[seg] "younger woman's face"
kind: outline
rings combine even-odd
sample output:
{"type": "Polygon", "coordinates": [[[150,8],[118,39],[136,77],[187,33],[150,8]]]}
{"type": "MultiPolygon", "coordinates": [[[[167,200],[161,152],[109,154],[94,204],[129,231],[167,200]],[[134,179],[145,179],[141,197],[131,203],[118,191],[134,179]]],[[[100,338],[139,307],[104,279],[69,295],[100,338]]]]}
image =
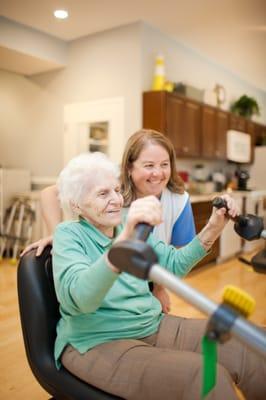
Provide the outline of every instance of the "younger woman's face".
{"type": "Polygon", "coordinates": [[[171,168],[169,155],[166,149],[160,145],[150,143],[144,147],[140,154],[138,158],[133,164],[131,171],[131,178],[134,184],[137,198],[143,197],[149,195],[154,195],[158,197],[160,196],[163,190],[167,185],[171,175],[171,168]]]}
{"type": "Polygon", "coordinates": [[[94,177],[94,183],[84,198],[79,207],[80,211],[80,215],[106,235],[106,236],[113,237],[114,227],[121,223],[121,215],[123,203],[123,198],[120,192],[120,184],[118,179],[112,174],[106,173],[102,175],[98,174],[94,177]]]}

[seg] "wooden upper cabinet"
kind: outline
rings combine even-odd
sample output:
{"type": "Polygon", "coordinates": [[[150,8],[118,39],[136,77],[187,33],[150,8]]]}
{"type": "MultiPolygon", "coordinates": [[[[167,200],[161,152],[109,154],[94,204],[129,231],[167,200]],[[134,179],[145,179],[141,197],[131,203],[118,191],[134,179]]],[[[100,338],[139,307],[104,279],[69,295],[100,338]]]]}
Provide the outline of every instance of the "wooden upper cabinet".
{"type": "Polygon", "coordinates": [[[208,158],[212,158],[215,156],[216,148],[216,111],[214,108],[207,106],[203,106],[202,109],[202,149],[201,147],[202,156],[208,158]]]}
{"type": "Polygon", "coordinates": [[[198,102],[179,96],[175,94],[162,91],[160,92],[145,92],[143,95],[143,127],[149,129],[154,129],[160,131],[170,138],[174,146],[178,156],[195,157],[200,156],[201,124],[201,106],[198,102]]]}
{"type": "Polygon", "coordinates": [[[256,123],[254,123],[254,144],[257,145],[263,145],[261,144],[265,141],[266,135],[266,126],[256,123]]]}
{"type": "Polygon", "coordinates": [[[225,160],[227,157],[227,153],[226,155],[227,149],[227,132],[229,128],[229,115],[226,111],[218,110],[217,109],[216,116],[216,154],[215,152],[216,158],[225,160]]]}
{"type": "Polygon", "coordinates": [[[169,138],[172,142],[175,148],[177,154],[180,153],[182,146],[182,133],[184,129],[184,101],[174,96],[168,96],[166,104],[166,123],[165,132],[169,138]]]}
{"type": "Polygon", "coordinates": [[[201,148],[200,149],[201,141],[201,105],[198,103],[191,100],[185,100],[184,105],[185,108],[184,113],[184,129],[182,133],[182,147],[180,155],[200,156],[201,148]]]}
{"type": "Polygon", "coordinates": [[[226,159],[226,142],[228,126],[228,113],[213,107],[204,105],[202,107],[202,146],[201,153],[204,158],[215,159],[226,159]]]}
{"type": "Polygon", "coordinates": [[[168,93],[166,105],[166,133],[173,143],[178,156],[200,156],[200,120],[201,122],[200,106],[197,102],[191,101],[168,93]]]}
{"type": "Polygon", "coordinates": [[[248,120],[242,117],[209,105],[198,102],[177,94],[164,91],[152,91],[143,93],[143,127],[149,129],[154,129],[159,131],[169,137],[173,144],[177,155],[181,157],[200,157],[210,159],[226,160],[226,153],[227,131],[231,129],[249,133],[251,137],[252,148],[251,153],[252,157],[251,162],[253,162],[254,154],[254,146],[266,136],[266,127],[248,120]]]}
{"type": "Polygon", "coordinates": [[[162,91],[153,91],[149,92],[143,92],[143,128],[156,130],[162,133],[166,133],[166,107],[167,93],[162,91]]]}
{"type": "Polygon", "coordinates": [[[230,129],[239,131],[246,132],[246,124],[247,120],[245,118],[231,113],[230,116],[230,122],[229,127],[230,129]]]}

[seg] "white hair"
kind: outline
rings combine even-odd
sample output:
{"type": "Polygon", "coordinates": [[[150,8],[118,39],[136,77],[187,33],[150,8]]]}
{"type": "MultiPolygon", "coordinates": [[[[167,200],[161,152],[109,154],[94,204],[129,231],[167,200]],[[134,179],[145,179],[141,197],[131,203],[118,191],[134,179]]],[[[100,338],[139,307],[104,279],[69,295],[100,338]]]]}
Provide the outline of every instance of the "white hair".
{"type": "Polygon", "coordinates": [[[102,173],[106,173],[111,174],[117,178],[119,177],[119,168],[104,154],[100,152],[95,152],[93,153],[84,153],[72,159],[68,163],[59,175],[57,182],[58,195],[61,206],[68,214],[73,214],[73,209],[71,204],[79,205],[82,201],[84,197],[97,181],[96,177],[102,173]]]}

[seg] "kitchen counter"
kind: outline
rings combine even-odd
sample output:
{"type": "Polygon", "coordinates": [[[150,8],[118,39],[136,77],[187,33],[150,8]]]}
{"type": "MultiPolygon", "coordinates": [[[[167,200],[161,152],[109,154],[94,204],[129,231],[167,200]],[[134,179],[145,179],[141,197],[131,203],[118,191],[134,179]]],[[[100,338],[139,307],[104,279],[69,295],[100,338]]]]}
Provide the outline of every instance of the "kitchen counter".
{"type": "Polygon", "coordinates": [[[191,203],[193,203],[211,201],[216,197],[218,197],[222,195],[223,194],[228,194],[235,198],[244,198],[242,197],[255,199],[259,198],[266,197],[266,189],[264,190],[260,190],[240,191],[231,191],[215,192],[208,194],[192,194],[190,195],[190,199],[191,203]]]}
{"type": "MultiPolygon", "coordinates": [[[[230,194],[235,200],[239,208],[241,214],[252,214],[264,218],[266,213],[264,204],[264,200],[266,197],[266,190],[261,190],[239,191],[231,191],[215,192],[208,194],[191,194],[190,198],[192,205],[196,226],[201,218],[202,210],[208,206],[210,211],[211,208],[211,203],[214,198],[226,193],[230,194]]],[[[234,256],[242,251],[250,252],[255,250],[255,249],[263,244],[263,240],[244,241],[235,233],[233,223],[231,220],[222,232],[220,239],[218,262],[234,256]]],[[[207,215],[205,221],[207,220],[207,215]]]]}

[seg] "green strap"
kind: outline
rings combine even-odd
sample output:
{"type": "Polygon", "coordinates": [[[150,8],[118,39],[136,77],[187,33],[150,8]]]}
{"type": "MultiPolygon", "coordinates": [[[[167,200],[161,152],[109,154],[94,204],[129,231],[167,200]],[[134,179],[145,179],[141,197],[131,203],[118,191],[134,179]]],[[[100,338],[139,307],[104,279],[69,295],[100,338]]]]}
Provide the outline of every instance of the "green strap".
{"type": "Polygon", "coordinates": [[[217,345],[216,341],[208,339],[207,335],[203,336],[201,346],[202,344],[203,362],[202,387],[201,398],[205,398],[210,391],[212,390],[216,383],[216,375],[217,353],[217,345]]]}

